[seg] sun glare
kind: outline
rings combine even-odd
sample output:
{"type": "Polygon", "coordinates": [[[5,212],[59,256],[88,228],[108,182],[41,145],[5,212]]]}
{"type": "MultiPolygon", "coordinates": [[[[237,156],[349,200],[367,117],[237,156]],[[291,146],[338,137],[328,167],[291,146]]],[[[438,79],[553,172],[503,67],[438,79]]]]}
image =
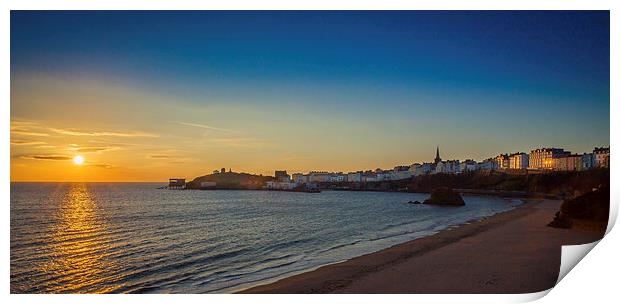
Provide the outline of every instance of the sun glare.
{"type": "Polygon", "coordinates": [[[84,158],[83,157],[78,155],[79,156],[75,156],[73,159],[74,164],[78,165],[82,165],[84,161],[84,158]]]}

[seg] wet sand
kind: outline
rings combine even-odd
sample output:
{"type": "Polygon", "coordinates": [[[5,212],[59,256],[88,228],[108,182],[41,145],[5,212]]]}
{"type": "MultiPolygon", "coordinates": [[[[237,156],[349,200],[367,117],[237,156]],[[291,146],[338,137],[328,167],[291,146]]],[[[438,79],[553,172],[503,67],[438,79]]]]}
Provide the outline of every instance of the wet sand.
{"type": "Polygon", "coordinates": [[[546,290],[554,286],[558,278],[561,260],[561,246],[590,243],[603,237],[603,232],[560,229],[545,226],[551,221],[562,201],[545,200],[536,202],[531,201],[513,210],[457,227],[426,237],[400,244],[381,251],[357,257],[347,261],[321,267],[316,270],[285,278],[276,282],[247,289],[241,293],[528,293],[546,290]]]}

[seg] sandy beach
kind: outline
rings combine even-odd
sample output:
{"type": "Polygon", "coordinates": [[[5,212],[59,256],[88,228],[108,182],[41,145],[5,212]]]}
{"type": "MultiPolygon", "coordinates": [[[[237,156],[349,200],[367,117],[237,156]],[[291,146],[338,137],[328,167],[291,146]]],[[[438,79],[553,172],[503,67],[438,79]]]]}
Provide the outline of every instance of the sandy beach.
{"type": "Polygon", "coordinates": [[[562,202],[555,200],[531,201],[515,209],[485,219],[449,229],[430,236],[411,241],[377,252],[354,258],[340,263],[324,266],[312,271],[285,278],[276,282],[247,289],[241,293],[528,293],[541,291],[553,287],[558,277],[561,260],[561,246],[588,243],[600,239],[604,232],[560,229],[547,227],[562,202]]]}

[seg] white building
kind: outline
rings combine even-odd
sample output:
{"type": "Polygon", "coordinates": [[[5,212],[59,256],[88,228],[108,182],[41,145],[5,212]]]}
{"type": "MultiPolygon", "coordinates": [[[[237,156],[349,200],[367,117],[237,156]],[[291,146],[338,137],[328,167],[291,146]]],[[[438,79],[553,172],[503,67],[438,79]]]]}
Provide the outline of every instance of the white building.
{"type": "Polygon", "coordinates": [[[414,175],[416,176],[429,174],[432,173],[433,173],[435,166],[433,163],[422,163],[424,164],[420,165],[417,167],[414,175]]]}
{"type": "Polygon", "coordinates": [[[390,178],[392,180],[398,180],[407,179],[411,177],[412,175],[411,171],[409,171],[410,166],[396,166],[392,172],[390,178]]]}
{"type": "Polygon", "coordinates": [[[469,159],[460,163],[460,172],[470,171],[474,171],[478,169],[478,164],[476,161],[469,159]]]}
{"type": "Polygon", "coordinates": [[[362,176],[362,182],[374,182],[378,181],[376,173],[368,172],[364,172],[364,173],[362,176]]]}
{"type": "Polygon", "coordinates": [[[460,172],[460,161],[458,160],[449,160],[447,161],[441,161],[437,163],[435,169],[435,173],[455,174],[460,172]]]}
{"type": "Polygon", "coordinates": [[[421,165],[422,164],[416,163],[412,164],[409,168],[409,172],[410,171],[412,176],[415,176],[418,169],[421,165]]]}
{"type": "Polygon", "coordinates": [[[495,159],[490,158],[478,163],[478,169],[483,170],[493,170],[497,169],[497,164],[495,160],[495,159]]]}
{"type": "Polygon", "coordinates": [[[376,175],[376,177],[377,181],[387,181],[391,180],[392,170],[377,170],[376,175]]]}
{"type": "Polygon", "coordinates": [[[362,182],[362,172],[351,172],[347,174],[347,181],[350,182],[362,182]]]}
{"type": "Polygon", "coordinates": [[[519,152],[520,153],[515,153],[510,155],[509,158],[509,168],[512,169],[527,169],[529,166],[529,155],[525,153],[519,152]]]}
{"type": "Polygon", "coordinates": [[[330,174],[326,172],[311,171],[309,174],[308,181],[309,182],[328,182],[330,178],[330,174]]]}
{"type": "Polygon", "coordinates": [[[328,180],[330,182],[343,182],[347,181],[347,176],[341,173],[333,173],[329,175],[328,180]]]}
{"type": "Polygon", "coordinates": [[[295,173],[293,174],[292,175],[292,181],[297,183],[300,184],[304,184],[309,182],[308,179],[308,175],[304,175],[303,173],[295,173]]]}

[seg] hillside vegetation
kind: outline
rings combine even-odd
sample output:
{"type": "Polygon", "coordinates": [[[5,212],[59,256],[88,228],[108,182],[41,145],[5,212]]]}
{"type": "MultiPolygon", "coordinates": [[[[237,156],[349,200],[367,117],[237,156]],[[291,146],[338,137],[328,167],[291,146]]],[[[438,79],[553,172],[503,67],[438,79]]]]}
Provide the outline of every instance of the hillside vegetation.
{"type": "Polygon", "coordinates": [[[375,182],[363,184],[349,183],[342,183],[338,184],[330,183],[320,184],[324,188],[341,188],[345,187],[354,190],[389,191],[430,192],[437,187],[445,187],[455,189],[514,191],[533,193],[543,193],[563,197],[574,197],[590,191],[595,188],[609,184],[610,177],[608,169],[595,169],[590,171],[572,172],[553,172],[534,174],[511,174],[499,171],[481,171],[467,172],[460,174],[438,174],[418,176],[408,179],[395,181],[375,182]]]}
{"type": "Polygon", "coordinates": [[[201,189],[201,182],[215,182],[218,189],[260,189],[268,181],[274,180],[274,177],[250,174],[248,173],[226,172],[222,173],[210,174],[198,177],[186,184],[188,189],[201,189]]]}

